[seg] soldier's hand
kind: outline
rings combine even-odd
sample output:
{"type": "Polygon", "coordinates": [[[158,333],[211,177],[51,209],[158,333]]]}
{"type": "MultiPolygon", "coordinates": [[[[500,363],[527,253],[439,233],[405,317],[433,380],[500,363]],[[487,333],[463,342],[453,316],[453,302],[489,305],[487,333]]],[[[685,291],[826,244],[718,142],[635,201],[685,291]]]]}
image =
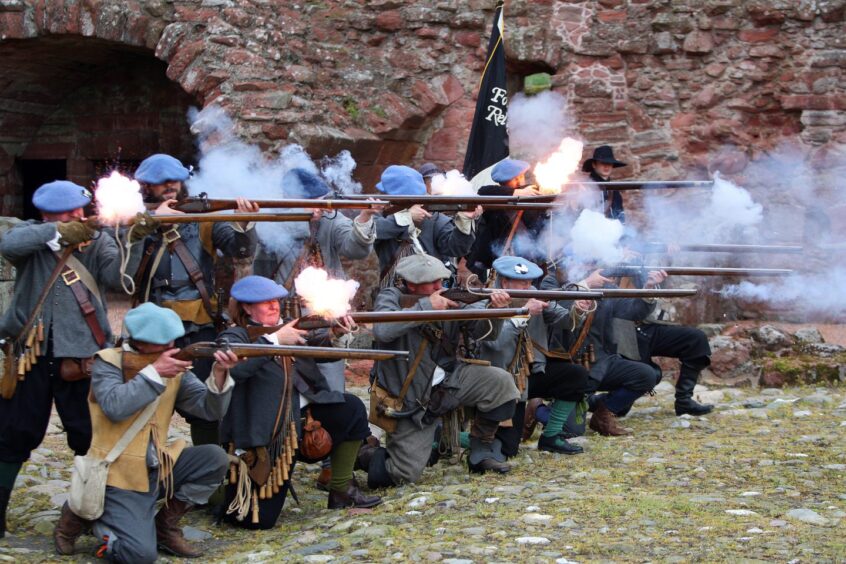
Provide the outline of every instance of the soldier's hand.
{"type": "Polygon", "coordinates": [[[459,307],[459,304],[441,295],[441,294],[448,289],[443,288],[438,290],[429,296],[432,307],[435,310],[444,310],[459,307]]]}
{"type": "Polygon", "coordinates": [[[356,326],[355,322],[351,316],[345,316],[335,319],[337,324],[333,326],[331,330],[334,336],[337,337],[350,333],[354,330],[356,326]]]}
{"type": "Polygon", "coordinates": [[[462,211],[457,213],[468,218],[472,220],[478,219],[483,213],[483,208],[481,205],[477,205],[472,212],[468,211],[462,211]]]}
{"type": "Polygon", "coordinates": [[[160,376],[164,378],[172,378],[190,369],[192,365],[190,361],[185,361],[173,357],[178,353],[180,349],[174,348],[162,353],[152,364],[160,376]]]}
{"type": "Polygon", "coordinates": [[[155,215],[170,215],[183,214],[184,212],[171,208],[174,204],[178,203],[178,199],[168,199],[161,203],[155,210],[155,215]]]}
{"type": "Polygon", "coordinates": [[[573,303],[578,311],[585,312],[590,311],[594,306],[595,302],[590,300],[577,300],[573,303]]]}
{"type": "Polygon", "coordinates": [[[156,232],[160,226],[162,224],[147,212],[136,214],[136,218],[130,231],[130,242],[133,243],[139,241],[156,232]]]}
{"type": "Polygon", "coordinates": [[[649,289],[655,288],[661,284],[668,276],[665,270],[659,270],[655,271],[649,271],[646,282],[643,287],[649,289]]]}
{"type": "Polygon", "coordinates": [[[504,308],[510,305],[511,301],[511,298],[507,291],[503,290],[496,289],[491,292],[489,296],[490,303],[493,308],[504,308]]]}
{"type": "Polygon", "coordinates": [[[258,204],[245,198],[236,198],[236,213],[257,213],[261,210],[258,204]]]}
{"type": "Polygon", "coordinates": [[[595,288],[600,288],[612,282],[612,280],[603,276],[601,270],[595,270],[586,278],[584,280],[581,284],[586,286],[590,289],[595,288]]]}
{"type": "Polygon", "coordinates": [[[549,307],[549,302],[539,300],[534,298],[530,298],[527,302],[525,306],[528,309],[531,316],[536,316],[541,314],[545,308],[549,307]]]}
{"type": "MultiPolygon", "coordinates": [[[[385,206],[383,205],[374,205],[373,207],[367,208],[361,210],[355,220],[356,222],[361,223],[366,223],[372,219],[376,214],[381,213],[385,206]]],[[[365,201],[369,202],[376,201],[374,198],[369,198],[365,201]]]]}
{"type": "Polygon", "coordinates": [[[298,320],[295,319],[281,327],[276,333],[277,338],[280,345],[302,345],[306,344],[306,339],[307,331],[298,329],[294,325],[298,320]]]}
{"type": "Polygon", "coordinates": [[[533,196],[542,195],[538,189],[536,185],[531,185],[525,187],[514,190],[513,194],[517,196],[533,196]]]}
{"type": "Polygon", "coordinates": [[[417,204],[410,207],[409,210],[412,220],[415,226],[419,227],[425,219],[431,217],[431,213],[424,209],[421,204],[417,204]]]}
{"type": "Polygon", "coordinates": [[[56,227],[61,239],[61,243],[67,246],[77,245],[92,240],[97,231],[91,226],[82,222],[76,221],[62,222],[57,223],[56,227]]]}

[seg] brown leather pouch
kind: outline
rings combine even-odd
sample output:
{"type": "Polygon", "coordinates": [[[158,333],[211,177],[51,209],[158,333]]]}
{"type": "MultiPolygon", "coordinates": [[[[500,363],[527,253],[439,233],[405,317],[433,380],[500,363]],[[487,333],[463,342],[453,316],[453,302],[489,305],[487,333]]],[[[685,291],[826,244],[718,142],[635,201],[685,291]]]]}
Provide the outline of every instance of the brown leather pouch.
{"type": "Polygon", "coordinates": [[[322,459],[329,455],[333,446],[331,437],[319,421],[313,419],[309,408],[307,408],[305,423],[303,426],[303,438],[299,446],[302,456],[308,460],[315,460],[322,459]]]}
{"type": "Polygon", "coordinates": [[[60,376],[63,381],[72,382],[90,378],[90,372],[94,357],[87,358],[62,358],[60,365],[60,376]]]}
{"type": "Polygon", "coordinates": [[[253,483],[258,484],[266,484],[271,471],[271,467],[269,455],[267,448],[263,447],[257,447],[259,448],[249,449],[241,455],[248,468],[248,474],[253,483]]]}
{"type": "Polygon", "coordinates": [[[0,370],[3,370],[0,374],[0,389],[3,399],[12,399],[18,380],[18,374],[16,366],[16,359],[14,349],[14,342],[10,340],[2,345],[2,360],[0,360],[0,370]]]}
{"type": "Polygon", "coordinates": [[[371,387],[370,394],[370,407],[368,421],[378,426],[388,432],[395,432],[397,425],[398,419],[385,416],[386,409],[391,409],[397,411],[401,411],[403,401],[393,396],[384,388],[374,382],[371,387]]]}

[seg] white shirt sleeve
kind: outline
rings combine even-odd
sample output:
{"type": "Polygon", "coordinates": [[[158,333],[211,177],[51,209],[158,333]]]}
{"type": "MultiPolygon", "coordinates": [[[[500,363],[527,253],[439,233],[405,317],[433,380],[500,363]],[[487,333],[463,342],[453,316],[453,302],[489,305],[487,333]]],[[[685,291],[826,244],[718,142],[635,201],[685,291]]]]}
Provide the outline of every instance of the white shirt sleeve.
{"type": "Polygon", "coordinates": [[[157,371],[152,364],[149,364],[140,371],[139,373],[152,382],[161,385],[165,385],[161,377],[157,371]]]}
{"type": "Polygon", "coordinates": [[[226,377],[222,389],[218,389],[216,382],[216,379],[213,374],[216,362],[212,365],[212,369],[206,381],[206,387],[210,392],[218,395],[225,393],[234,387],[234,382],[228,370],[226,372],[226,377]]]}
{"type": "Polygon", "coordinates": [[[59,242],[60,240],[60,235],[58,229],[53,239],[49,240],[46,244],[50,250],[55,251],[61,251],[61,246],[59,242]]]}

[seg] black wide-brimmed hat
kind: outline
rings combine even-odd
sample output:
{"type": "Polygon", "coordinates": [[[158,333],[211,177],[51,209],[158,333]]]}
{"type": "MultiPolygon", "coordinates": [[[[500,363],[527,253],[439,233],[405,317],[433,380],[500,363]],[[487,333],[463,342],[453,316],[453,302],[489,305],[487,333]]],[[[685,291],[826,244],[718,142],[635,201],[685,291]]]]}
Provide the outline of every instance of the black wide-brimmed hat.
{"type": "Polygon", "coordinates": [[[582,169],[585,172],[591,172],[593,169],[593,162],[595,161],[608,164],[612,164],[614,168],[625,167],[626,163],[616,160],[613,154],[612,146],[604,145],[596,148],[591,159],[587,159],[583,164],[582,169]]]}

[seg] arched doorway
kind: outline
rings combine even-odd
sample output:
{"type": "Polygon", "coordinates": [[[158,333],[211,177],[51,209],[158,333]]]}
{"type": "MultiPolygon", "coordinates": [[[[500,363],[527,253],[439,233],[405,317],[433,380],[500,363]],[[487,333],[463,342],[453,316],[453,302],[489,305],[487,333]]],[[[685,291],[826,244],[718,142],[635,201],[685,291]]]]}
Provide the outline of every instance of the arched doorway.
{"type": "Polygon", "coordinates": [[[188,107],[199,103],[166,77],[167,64],[155,58],[152,51],[111,41],[75,35],[49,35],[36,38],[0,41],[0,195],[0,215],[13,215],[26,218],[35,216],[30,204],[32,191],[45,181],[65,178],[87,187],[106,171],[115,168],[132,171],[141,159],[154,152],[167,152],[191,163],[195,151],[187,120],[188,107]]]}

